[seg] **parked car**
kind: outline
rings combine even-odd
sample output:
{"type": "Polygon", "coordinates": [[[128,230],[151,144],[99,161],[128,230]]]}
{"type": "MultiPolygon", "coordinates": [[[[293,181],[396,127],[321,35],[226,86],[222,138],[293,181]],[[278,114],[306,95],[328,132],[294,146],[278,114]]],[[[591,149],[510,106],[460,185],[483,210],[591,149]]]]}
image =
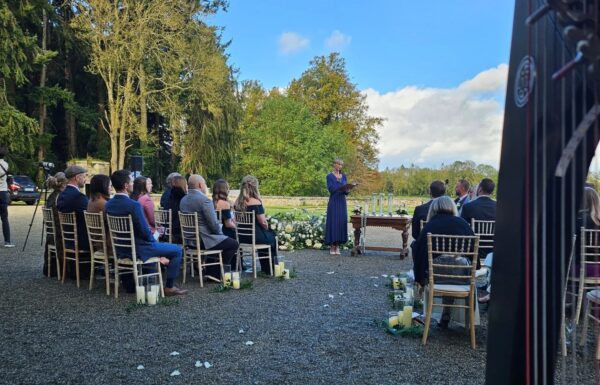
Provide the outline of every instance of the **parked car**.
{"type": "Polygon", "coordinates": [[[40,196],[40,193],[35,183],[30,177],[22,175],[13,176],[13,183],[9,187],[11,201],[23,201],[29,205],[33,205],[40,196]]]}

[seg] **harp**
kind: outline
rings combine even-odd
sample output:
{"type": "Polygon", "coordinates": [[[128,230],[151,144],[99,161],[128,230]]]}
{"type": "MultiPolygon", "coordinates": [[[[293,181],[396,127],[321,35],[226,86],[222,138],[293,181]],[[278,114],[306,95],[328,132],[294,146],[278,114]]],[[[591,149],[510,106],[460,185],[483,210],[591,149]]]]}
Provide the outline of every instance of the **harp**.
{"type": "Polygon", "coordinates": [[[516,0],[501,153],[494,258],[494,273],[492,277],[493,299],[489,312],[486,378],[486,384],[553,384],[557,376],[562,303],[573,236],[577,231],[576,214],[581,205],[584,185],[599,137],[598,116],[600,112],[599,88],[600,82],[600,0],[516,0]]]}

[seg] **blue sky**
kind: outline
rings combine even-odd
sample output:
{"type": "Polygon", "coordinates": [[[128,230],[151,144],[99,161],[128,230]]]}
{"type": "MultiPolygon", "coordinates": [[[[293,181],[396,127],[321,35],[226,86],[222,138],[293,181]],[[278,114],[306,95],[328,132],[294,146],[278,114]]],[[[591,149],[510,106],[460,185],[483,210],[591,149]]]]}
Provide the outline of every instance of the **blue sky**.
{"type": "MultiPolygon", "coordinates": [[[[410,138],[417,148],[406,151],[390,150],[390,138],[399,142],[416,129],[423,130],[423,121],[406,121],[428,114],[426,104],[438,104],[450,98],[455,101],[457,110],[439,111],[438,114],[463,115],[465,102],[474,106],[475,111],[467,111],[466,116],[488,124],[484,130],[489,135],[492,130],[499,151],[501,121],[496,118],[502,113],[506,68],[499,65],[508,62],[514,2],[509,0],[382,1],[328,0],[279,1],[271,0],[230,0],[228,12],[210,17],[208,23],[224,27],[223,36],[225,41],[230,40],[230,63],[239,69],[239,79],[259,80],[266,87],[285,87],[291,80],[300,76],[314,56],[339,51],[346,60],[351,79],[366,95],[372,109],[387,120],[380,134],[389,145],[381,147],[381,168],[411,163],[433,165],[458,159],[469,159],[496,165],[498,160],[482,153],[478,146],[454,146],[454,152],[442,153],[435,150],[448,147],[438,144],[432,148],[424,142],[410,138]],[[416,97],[421,103],[414,104],[408,100],[416,97]],[[479,78],[477,86],[467,82],[479,78]]],[[[458,127],[448,127],[444,122],[450,120],[447,115],[444,119],[430,122],[429,130],[445,136],[445,130],[457,131],[458,127]]],[[[451,140],[469,140],[471,130],[480,130],[473,126],[451,140]]],[[[430,106],[432,115],[440,109],[430,106]]],[[[464,119],[458,119],[455,124],[464,125],[464,119]]]]}

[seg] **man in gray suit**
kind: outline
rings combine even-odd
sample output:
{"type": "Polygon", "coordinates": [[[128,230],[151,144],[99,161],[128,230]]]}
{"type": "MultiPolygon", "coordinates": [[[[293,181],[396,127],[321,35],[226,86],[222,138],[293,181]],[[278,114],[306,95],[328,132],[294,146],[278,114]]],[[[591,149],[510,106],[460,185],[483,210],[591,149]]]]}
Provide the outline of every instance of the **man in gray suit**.
{"type": "MultiPolygon", "coordinates": [[[[203,177],[199,175],[193,174],[188,178],[188,186],[189,190],[187,195],[183,197],[180,203],[180,211],[184,213],[198,213],[199,228],[201,241],[205,250],[222,250],[223,261],[224,265],[234,265],[239,246],[237,241],[223,234],[222,229],[222,224],[218,221],[213,203],[207,196],[207,188],[206,183],[203,177]]],[[[217,266],[209,266],[206,273],[216,277],[220,277],[220,268],[217,266]]]]}

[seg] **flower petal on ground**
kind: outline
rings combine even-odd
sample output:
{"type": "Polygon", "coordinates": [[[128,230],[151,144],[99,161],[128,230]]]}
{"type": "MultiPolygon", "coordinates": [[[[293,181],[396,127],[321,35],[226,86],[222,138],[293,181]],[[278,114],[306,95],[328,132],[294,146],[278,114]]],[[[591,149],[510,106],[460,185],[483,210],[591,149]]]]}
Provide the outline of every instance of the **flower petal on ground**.
{"type": "Polygon", "coordinates": [[[196,361],[195,366],[196,367],[198,368],[203,366],[203,363],[200,361],[196,361]]]}
{"type": "Polygon", "coordinates": [[[207,361],[204,362],[204,367],[208,369],[209,368],[213,366],[212,364],[211,364],[207,361]]]}
{"type": "Polygon", "coordinates": [[[171,376],[177,376],[181,375],[181,374],[179,370],[177,370],[173,371],[170,375],[171,376]]]}
{"type": "Polygon", "coordinates": [[[170,353],[170,356],[175,356],[180,355],[180,353],[176,351],[174,351],[170,353]]]}
{"type": "Polygon", "coordinates": [[[254,342],[252,341],[246,341],[245,345],[246,344],[248,346],[254,345],[254,342]]]}
{"type": "Polygon", "coordinates": [[[141,364],[137,366],[137,370],[141,370],[145,369],[144,365],[141,365],[141,364]]]}

